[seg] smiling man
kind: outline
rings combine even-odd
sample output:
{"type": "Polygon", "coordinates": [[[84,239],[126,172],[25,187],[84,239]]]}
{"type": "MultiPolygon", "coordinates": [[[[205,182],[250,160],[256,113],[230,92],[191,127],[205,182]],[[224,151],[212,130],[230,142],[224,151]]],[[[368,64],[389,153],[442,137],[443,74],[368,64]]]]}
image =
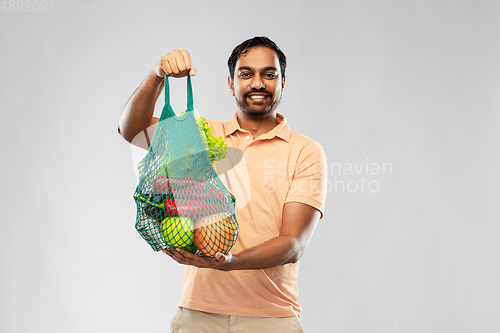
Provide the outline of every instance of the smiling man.
{"type": "MultiPolygon", "coordinates": [[[[180,249],[169,248],[163,251],[178,263],[187,265],[179,308],[172,322],[172,332],[301,332],[298,324],[301,308],[297,301],[298,293],[297,281],[299,260],[304,252],[323,213],[326,194],[326,161],[322,147],[307,137],[291,130],[284,116],[276,111],[282,96],[285,83],[286,57],[276,44],[266,37],[255,37],[245,41],[234,49],[228,60],[229,71],[228,84],[237,104],[237,110],[229,122],[208,120],[215,137],[222,136],[229,147],[241,150],[247,167],[251,199],[246,205],[236,210],[236,216],[240,226],[239,238],[229,254],[216,253],[216,259],[199,256],[180,249]]],[[[175,50],[162,58],[146,79],[133,94],[120,117],[119,132],[129,142],[142,131],[159,121],[153,115],[155,103],[163,87],[164,76],[179,77],[195,74],[188,51],[175,50]]]]}
{"type": "MultiPolygon", "coordinates": [[[[232,92],[236,97],[236,102],[238,107],[241,112],[250,117],[254,116],[260,119],[267,116],[276,117],[275,111],[281,98],[282,91],[285,83],[284,68],[286,67],[286,61],[281,71],[279,61],[279,57],[273,49],[262,46],[255,46],[254,48],[242,50],[236,64],[234,64],[235,58],[238,54],[239,50],[232,54],[229,60],[230,74],[228,78],[228,84],[232,92]],[[236,76],[234,65],[237,65],[236,76]]],[[[282,62],[287,60],[282,54],[282,62]]]]}

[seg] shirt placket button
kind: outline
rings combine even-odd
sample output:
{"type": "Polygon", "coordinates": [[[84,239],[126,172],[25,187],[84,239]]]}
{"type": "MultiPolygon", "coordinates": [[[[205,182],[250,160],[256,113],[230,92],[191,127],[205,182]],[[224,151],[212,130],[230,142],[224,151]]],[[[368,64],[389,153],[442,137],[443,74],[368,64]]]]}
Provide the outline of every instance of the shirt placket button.
{"type": "MultiPolygon", "coordinates": [[[[245,138],[246,140],[250,140],[250,136],[248,134],[245,138]]],[[[250,146],[249,148],[247,145],[246,150],[250,150],[250,146]]]]}

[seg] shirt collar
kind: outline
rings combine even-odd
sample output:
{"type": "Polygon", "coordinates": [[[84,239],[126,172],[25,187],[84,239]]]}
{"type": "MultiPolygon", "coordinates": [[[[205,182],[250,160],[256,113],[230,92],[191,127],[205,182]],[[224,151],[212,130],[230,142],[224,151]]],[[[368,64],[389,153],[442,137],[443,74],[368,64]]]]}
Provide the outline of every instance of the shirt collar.
{"type": "MultiPolygon", "coordinates": [[[[279,137],[289,143],[291,135],[291,131],[286,119],[282,114],[278,113],[276,115],[278,123],[275,127],[268,132],[265,136],[266,139],[272,139],[276,136],[279,137]]],[[[225,135],[228,136],[233,134],[237,131],[248,133],[248,131],[241,128],[238,122],[237,117],[237,113],[235,113],[229,122],[224,124],[225,131],[225,135]]]]}

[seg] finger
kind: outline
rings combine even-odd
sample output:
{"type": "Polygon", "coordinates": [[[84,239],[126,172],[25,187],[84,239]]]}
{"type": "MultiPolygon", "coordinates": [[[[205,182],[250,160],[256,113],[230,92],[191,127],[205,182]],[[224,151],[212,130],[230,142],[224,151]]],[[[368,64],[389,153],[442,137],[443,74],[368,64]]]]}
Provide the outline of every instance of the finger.
{"type": "Polygon", "coordinates": [[[175,261],[179,263],[179,261],[177,257],[176,258],[175,253],[172,253],[171,250],[166,249],[168,250],[163,250],[164,253],[170,257],[175,261]]]}
{"type": "Polygon", "coordinates": [[[191,69],[189,74],[192,76],[195,76],[197,73],[196,69],[193,68],[191,69]]]}
{"type": "Polygon", "coordinates": [[[162,61],[161,67],[167,76],[171,76],[173,75],[172,70],[170,66],[167,58],[163,58],[162,61]]]}
{"type": "Polygon", "coordinates": [[[176,254],[177,255],[181,257],[184,257],[183,252],[183,251],[185,251],[180,248],[175,248],[174,250],[176,254]]]}
{"type": "Polygon", "coordinates": [[[166,254],[168,254],[172,252],[170,246],[165,246],[167,247],[161,250],[161,251],[166,254]]]}
{"type": "Polygon", "coordinates": [[[181,53],[183,55],[183,59],[187,70],[191,69],[192,64],[189,52],[186,50],[182,50],[181,53]]]}
{"type": "Polygon", "coordinates": [[[175,250],[177,255],[184,260],[190,260],[197,257],[196,256],[196,255],[185,250],[181,248],[176,248],[175,250]]]}
{"type": "Polygon", "coordinates": [[[192,261],[192,257],[189,256],[192,255],[192,254],[180,248],[175,248],[171,247],[172,254],[171,256],[178,262],[182,264],[187,264],[192,261]]]}
{"type": "Polygon", "coordinates": [[[180,73],[185,72],[188,68],[186,62],[184,58],[184,54],[180,51],[176,50],[175,55],[176,55],[175,59],[177,67],[180,73]]]}
{"type": "Polygon", "coordinates": [[[174,76],[179,74],[179,67],[178,69],[176,58],[175,51],[171,53],[168,58],[168,63],[171,69],[173,77],[174,76]]]}
{"type": "Polygon", "coordinates": [[[178,260],[182,260],[183,258],[183,256],[179,253],[178,248],[171,247],[170,249],[171,251],[171,255],[177,259],[178,260]]]}

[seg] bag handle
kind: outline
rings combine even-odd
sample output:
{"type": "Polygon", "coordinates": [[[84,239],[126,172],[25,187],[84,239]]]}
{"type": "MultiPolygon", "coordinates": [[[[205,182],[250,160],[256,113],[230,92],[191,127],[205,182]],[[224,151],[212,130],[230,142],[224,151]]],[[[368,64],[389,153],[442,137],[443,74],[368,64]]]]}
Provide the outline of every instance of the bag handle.
{"type": "MultiPolygon", "coordinates": [[[[160,121],[175,116],[175,114],[170,104],[170,90],[168,77],[165,74],[165,84],[164,88],[165,94],[165,105],[161,114],[160,121]]],[[[190,75],[188,73],[187,78],[187,107],[186,112],[193,111],[193,97],[191,79],[190,75]]]]}

